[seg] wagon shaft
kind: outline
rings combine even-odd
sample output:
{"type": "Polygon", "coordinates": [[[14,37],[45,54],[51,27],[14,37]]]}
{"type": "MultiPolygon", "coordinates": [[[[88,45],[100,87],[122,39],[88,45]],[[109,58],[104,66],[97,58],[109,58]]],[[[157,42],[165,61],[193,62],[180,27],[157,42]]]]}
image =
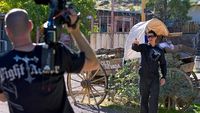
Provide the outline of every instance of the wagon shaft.
{"type": "Polygon", "coordinates": [[[192,72],[193,71],[194,63],[195,62],[190,62],[192,63],[187,63],[180,66],[180,69],[184,71],[185,72],[192,72]]]}

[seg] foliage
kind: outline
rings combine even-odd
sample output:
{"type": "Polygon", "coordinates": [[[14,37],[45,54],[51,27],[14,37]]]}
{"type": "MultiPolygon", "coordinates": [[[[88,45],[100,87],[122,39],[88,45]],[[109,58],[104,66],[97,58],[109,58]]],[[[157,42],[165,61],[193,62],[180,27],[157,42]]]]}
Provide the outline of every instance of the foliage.
{"type": "Polygon", "coordinates": [[[173,104],[180,106],[186,107],[182,109],[186,109],[191,103],[195,98],[197,95],[197,93],[193,86],[193,84],[191,80],[187,74],[183,71],[179,69],[180,65],[182,62],[177,59],[178,56],[170,54],[166,54],[167,64],[168,64],[166,84],[160,88],[160,103],[165,105],[166,107],[168,102],[168,98],[169,99],[176,103],[170,104],[170,108],[176,109],[175,108],[175,106],[173,104]]]}
{"type": "MultiPolygon", "coordinates": [[[[114,104],[116,103],[111,103],[107,101],[104,103],[107,105],[103,105],[102,108],[105,109],[105,108],[109,110],[107,111],[112,111],[112,113],[139,113],[139,109],[141,108],[137,107],[132,107],[124,105],[114,104]]],[[[158,113],[182,113],[184,112],[177,110],[171,109],[169,110],[165,108],[159,107],[158,113]]],[[[184,113],[200,113],[200,104],[193,104],[191,110],[189,111],[185,111],[184,113]]]]}
{"type": "Polygon", "coordinates": [[[195,96],[195,95],[193,91],[193,87],[191,82],[189,80],[191,79],[187,78],[187,77],[186,73],[176,68],[168,68],[167,77],[167,84],[166,84],[162,87],[161,88],[160,95],[161,97],[165,97],[169,96],[172,97],[176,96],[176,98],[178,98],[182,99],[186,101],[190,101],[186,99],[193,99],[191,98],[195,96]]]}
{"type": "MultiPolygon", "coordinates": [[[[33,0],[29,0],[25,1],[21,0],[4,0],[0,2],[4,3],[0,5],[2,5],[0,8],[0,12],[3,13],[7,13],[10,9],[15,8],[22,8],[26,10],[29,14],[30,20],[31,18],[34,24],[34,26],[41,26],[46,19],[47,21],[48,13],[48,8],[49,7],[45,6],[36,5],[33,0]]],[[[36,27],[34,27],[32,37],[35,37],[36,29],[36,27]]]]}
{"type": "MultiPolygon", "coordinates": [[[[169,98],[176,99],[172,101],[174,101],[176,105],[182,106],[186,105],[190,105],[193,100],[196,96],[197,92],[193,89],[193,85],[189,78],[187,74],[176,67],[180,65],[181,62],[178,61],[176,57],[178,57],[171,54],[166,54],[166,56],[169,66],[167,74],[166,84],[160,88],[160,98],[159,103],[162,107],[166,105],[166,98],[171,97],[169,98]]],[[[124,65],[122,69],[118,70],[118,71],[115,75],[111,76],[109,76],[109,87],[110,97],[112,101],[118,104],[127,105],[138,105],[139,103],[139,95],[138,80],[139,78],[137,73],[138,67],[138,60],[132,60],[134,61],[129,61],[124,65]]],[[[176,112],[179,113],[179,111],[173,110],[167,110],[168,113],[172,112],[172,113],[176,112]]],[[[160,113],[165,113],[166,109],[164,110],[160,109],[160,113]]],[[[172,109],[176,109],[172,106],[171,107],[172,109]]]]}
{"type": "Polygon", "coordinates": [[[192,107],[192,111],[196,113],[200,113],[200,104],[193,104],[192,107]]]}
{"type": "Polygon", "coordinates": [[[129,103],[132,101],[136,102],[137,103],[139,102],[139,98],[138,83],[138,78],[139,78],[137,73],[138,65],[138,60],[133,60],[131,61],[127,61],[127,62],[122,69],[119,70],[114,76],[110,76],[109,80],[110,92],[113,91],[115,92],[115,95],[113,95],[114,100],[112,101],[124,104],[129,103]]]}
{"type": "Polygon", "coordinates": [[[189,8],[191,7],[190,4],[189,0],[149,0],[149,2],[147,4],[147,9],[153,11],[155,16],[159,18],[164,22],[169,21],[175,22],[179,22],[180,25],[186,22],[191,19],[191,18],[187,16],[189,8]]]}
{"type": "Polygon", "coordinates": [[[168,53],[166,53],[165,56],[167,63],[167,67],[170,68],[176,68],[180,67],[180,66],[182,62],[183,61],[177,60],[179,59],[179,55],[175,53],[174,54],[168,53]]]}
{"type": "Polygon", "coordinates": [[[159,113],[182,113],[182,111],[178,111],[173,109],[167,110],[169,109],[160,108],[159,111],[159,113]]]}
{"type": "MultiPolygon", "coordinates": [[[[30,17],[33,21],[35,26],[41,26],[46,20],[47,22],[49,11],[49,7],[47,6],[42,5],[38,5],[34,3],[34,0],[25,0],[27,1],[21,0],[1,0],[0,3],[0,12],[3,13],[7,13],[10,9],[15,8],[21,8],[26,9],[30,16],[30,17]]],[[[80,11],[81,13],[81,21],[82,19],[81,29],[86,36],[88,36],[89,35],[90,23],[89,24],[90,20],[86,18],[88,17],[86,16],[91,15],[95,17],[94,0],[72,0],[72,1],[77,9],[77,11],[80,11]]],[[[33,37],[35,36],[36,28],[34,26],[33,37]]]]}
{"type": "Polygon", "coordinates": [[[96,11],[94,7],[95,5],[95,0],[72,0],[78,11],[81,12],[81,23],[82,21],[81,25],[81,29],[82,31],[86,36],[87,37],[90,35],[91,31],[90,32],[91,22],[90,24],[91,20],[87,17],[89,16],[93,16],[91,17],[96,18],[96,11]]]}
{"type": "Polygon", "coordinates": [[[10,8],[11,10],[11,8],[8,3],[4,1],[0,1],[0,12],[2,13],[6,13],[10,8]]]}
{"type": "MultiPolygon", "coordinates": [[[[139,113],[139,107],[133,107],[121,105],[112,103],[112,104],[105,106],[102,107],[108,109],[111,111],[113,112],[111,113],[139,113]]],[[[109,111],[108,113],[110,113],[109,111]]]]}
{"type": "Polygon", "coordinates": [[[169,18],[170,19],[177,21],[181,21],[183,24],[183,22],[188,20],[191,19],[187,16],[189,8],[191,7],[189,1],[187,0],[171,0],[169,3],[169,8],[170,6],[169,15],[170,13],[169,18]]]}

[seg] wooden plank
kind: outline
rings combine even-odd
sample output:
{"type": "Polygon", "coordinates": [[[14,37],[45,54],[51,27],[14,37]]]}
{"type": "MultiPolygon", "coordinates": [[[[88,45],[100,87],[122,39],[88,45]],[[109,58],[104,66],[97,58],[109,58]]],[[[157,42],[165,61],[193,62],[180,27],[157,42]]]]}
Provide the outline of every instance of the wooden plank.
{"type": "Polygon", "coordinates": [[[170,34],[166,37],[178,37],[182,36],[182,32],[172,32],[174,33],[168,33],[170,34]]]}
{"type": "Polygon", "coordinates": [[[101,64],[105,70],[114,70],[122,68],[123,58],[117,58],[115,59],[105,60],[101,60],[100,62],[101,64]]]}

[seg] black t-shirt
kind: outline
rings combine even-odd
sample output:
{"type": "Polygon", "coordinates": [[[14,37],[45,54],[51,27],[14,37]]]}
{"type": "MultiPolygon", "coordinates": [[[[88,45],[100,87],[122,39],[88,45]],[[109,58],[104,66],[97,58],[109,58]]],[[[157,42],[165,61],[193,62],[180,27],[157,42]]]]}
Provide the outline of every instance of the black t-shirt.
{"type": "Polygon", "coordinates": [[[53,74],[43,74],[41,64],[42,50],[42,46],[38,45],[35,47],[33,51],[29,52],[25,52],[13,50],[6,54],[0,58],[0,89],[2,89],[8,98],[8,102],[10,113],[70,113],[69,111],[70,107],[69,103],[67,99],[66,89],[64,80],[64,76],[63,76],[65,72],[72,73],[72,72],[76,73],[80,72],[84,64],[85,58],[84,53],[74,53],[60,43],[56,50],[55,61],[55,70],[53,70],[53,74]]]}
{"type": "Polygon", "coordinates": [[[132,45],[132,49],[138,52],[141,52],[141,67],[139,71],[139,75],[140,73],[141,77],[150,78],[156,78],[154,77],[158,78],[159,76],[159,66],[161,69],[162,77],[164,78],[166,77],[167,67],[165,58],[164,53],[164,51],[160,48],[157,46],[152,47],[151,45],[147,44],[142,44],[138,45],[134,44],[132,45]]]}

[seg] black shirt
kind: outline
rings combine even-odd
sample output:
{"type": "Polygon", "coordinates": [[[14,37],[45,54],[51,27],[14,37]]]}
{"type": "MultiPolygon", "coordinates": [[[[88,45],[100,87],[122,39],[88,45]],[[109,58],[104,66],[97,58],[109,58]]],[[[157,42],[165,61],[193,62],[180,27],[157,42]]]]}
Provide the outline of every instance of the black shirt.
{"type": "Polygon", "coordinates": [[[141,67],[139,71],[139,74],[143,77],[154,78],[154,77],[158,78],[159,76],[159,67],[160,65],[162,76],[163,79],[164,77],[165,79],[167,70],[166,67],[166,62],[164,54],[164,51],[160,48],[158,46],[152,47],[151,45],[147,44],[142,44],[138,45],[134,44],[132,45],[132,49],[138,52],[141,52],[141,67]]]}
{"type": "Polygon", "coordinates": [[[80,72],[84,64],[85,58],[84,53],[74,53],[67,48],[60,43],[56,51],[55,60],[55,69],[52,74],[43,74],[41,64],[42,46],[37,45],[32,52],[25,52],[13,50],[6,54],[0,58],[0,89],[2,89],[7,96],[10,113],[69,113],[66,107],[71,107],[68,102],[67,97],[65,84],[64,80],[64,76],[63,76],[65,72],[72,73],[72,72],[76,73],[80,72]]]}

